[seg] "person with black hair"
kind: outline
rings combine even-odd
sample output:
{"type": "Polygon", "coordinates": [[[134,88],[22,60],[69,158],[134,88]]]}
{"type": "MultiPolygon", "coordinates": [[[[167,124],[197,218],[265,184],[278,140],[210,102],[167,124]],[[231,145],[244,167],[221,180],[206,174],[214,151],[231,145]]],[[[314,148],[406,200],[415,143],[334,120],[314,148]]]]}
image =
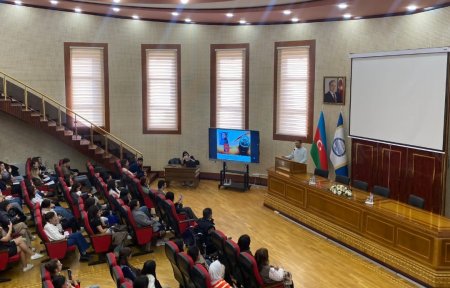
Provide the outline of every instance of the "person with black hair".
{"type": "Polygon", "coordinates": [[[44,199],[41,203],[41,213],[44,215],[49,212],[55,212],[58,216],[60,218],[60,222],[64,230],[70,228],[74,231],[78,231],[80,229],[76,219],[74,217],[72,213],[72,212],[67,209],[60,206],[56,206],[50,199],[44,199]]]}
{"type": "Polygon", "coordinates": [[[136,278],[135,279],[133,282],[133,288],[147,288],[152,286],[149,286],[149,278],[145,276],[140,276],[136,278]]]}
{"type": "Polygon", "coordinates": [[[251,240],[249,235],[245,234],[244,234],[240,236],[237,243],[240,249],[240,252],[246,252],[252,255],[253,255],[250,249],[250,244],[251,240]]]}
{"type": "Polygon", "coordinates": [[[141,270],[137,268],[136,268],[129,263],[129,259],[131,259],[132,253],[132,249],[128,247],[124,247],[119,251],[119,255],[117,263],[121,268],[124,277],[129,279],[133,281],[138,277],[141,275],[141,270]]]}
{"type": "Polygon", "coordinates": [[[255,259],[261,276],[263,280],[264,284],[270,284],[276,282],[284,281],[284,287],[288,288],[292,288],[295,286],[292,282],[292,278],[290,273],[281,268],[274,266],[270,265],[269,258],[268,250],[265,248],[259,248],[255,253],[255,259]]]}
{"type": "Polygon", "coordinates": [[[124,246],[128,235],[126,225],[117,225],[108,228],[105,224],[101,219],[101,215],[102,211],[95,205],[92,205],[88,211],[89,224],[94,234],[112,234],[112,245],[115,249],[119,249],[124,246]]]}
{"type": "Polygon", "coordinates": [[[77,232],[69,234],[65,233],[59,221],[59,218],[56,213],[52,212],[48,212],[44,217],[46,222],[44,229],[45,232],[50,241],[57,241],[67,239],[67,245],[69,246],[73,245],[77,245],[78,249],[80,253],[80,261],[89,261],[90,257],[86,252],[90,245],[85,239],[81,233],[77,232]]]}
{"type": "Polygon", "coordinates": [[[212,242],[210,235],[210,234],[214,229],[215,231],[215,226],[214,221],[212,217],[212,209],[210,208],[205,208],[203,211],[203,217],[197,220],[197,223],[196,232],[201,234],[200,239],[199,237],[200,242],[204,245],[206,250],[205,251],[206,255],[208,255],[212,254],[216,252],[216,249],[212,242]]]}
{"type": "Polygon", "coordinates": [[[164,180],[159,180],[157,185],[158,189],[157,194],[159,194],[163,196],[165,196],[166,193],[165,190],[167,187],[166,181],[164,180]]]}
{"type": "Polygon", "coordinates": [[[197,220],[198,218],[190,207],[183,207],[183,202],[182,204],[183,199],[183,195],[181,193],[179,199],[176,203],[174,200],[174,193],[170,191],[166,193],[166,200],[170,200],[173,202],[176,209],[177,214],[186,214],[188,217],[188,219],[192,219],[197,220]]]}
{"type": "MultiPolygon", "coordinates": [[[[44,265],[45,269],[50,273],[50,276],[52,280],[56,278],[55,277],[61,276],[60,274],[62,271],[63,270],[63,266],[59,259],[51,259],[44,265]]],[[[79,283],[69,278],[69,280],[67,281],[71,286],[68,287],[79,287],[79,283]]]]}
{"type": "Polygon", "coordinates": [[[129,166],[129,171],[133,173],[138,179],[145,176],[145,173],[143,169],[143,159],[144,158],[140,157],[136,159],[138,160],[134,162],[129,166]]]}
{"type": "Polygon", "coordinates": [[[147,286],[145,287],[152,288],[162,288],[162,287],[156,276],[156,262],[153,260],[149,260],[144,263],[142,271],[141,270],[141,275],[147,277],[149,281],[147,286]]]}
{"type": "Polygon", "coordinates": [[[54,288],[76,288],[67,281],[65,276],[61,275],[55,275],[57,276],[53,277],[52,282],[54,288]]]}
{"type": "Polygon", "coordinates": [[[208,269],[208,265],[206,261],[202,255],[201,254],[199,248],[195,245],[189,246],[187,254],[191,257],[195,265],[196,264],[201,264],[207,271],[208,269]]]}
{"type": "Polygon", "coordinates": [[[141,227],[152,226],[153,232],[158,232],[161,230],[162,226],[158,221],[153,218],[149,217],[149,215],[142,210],[140,205],[140,201],[136,199],[134,199],[130,201],[129,206],[132,212],[134,218],[138,226],[141,227]]]}
{"type": "Polygon", "coordinates": [[[116,199],[120,198],[120,192],[121,192],[118,188],[117,182],[113,179],[111,179],[107,181],[107,189],[109,193],[109,195],[113,196],[116,199]]]}

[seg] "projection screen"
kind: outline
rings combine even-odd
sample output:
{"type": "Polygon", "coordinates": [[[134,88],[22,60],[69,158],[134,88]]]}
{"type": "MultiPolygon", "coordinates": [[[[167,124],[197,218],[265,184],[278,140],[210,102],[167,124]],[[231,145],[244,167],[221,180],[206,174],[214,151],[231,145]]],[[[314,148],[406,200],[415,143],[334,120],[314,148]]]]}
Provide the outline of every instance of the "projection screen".
{"type": "Polygon", "coordinates": [[[418,50],[414,54],[410,49],[404,53],[392,52],[396,55],[391,55],[387,52],[372,55],[368,54],[351,55],[352,61],[351,95],[350,108],[350,137],[355,137],[437,151],[443,151],[444,147],[445,124],[448,56],[448,48],[431,49],[431,53],[418,50]]]}

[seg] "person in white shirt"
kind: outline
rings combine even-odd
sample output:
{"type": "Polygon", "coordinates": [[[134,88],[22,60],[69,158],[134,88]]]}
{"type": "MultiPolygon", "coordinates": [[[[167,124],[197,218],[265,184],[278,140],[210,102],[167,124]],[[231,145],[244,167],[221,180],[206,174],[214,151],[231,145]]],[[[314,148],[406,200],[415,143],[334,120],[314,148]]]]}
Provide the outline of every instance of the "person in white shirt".
{"type": "Polygon", "coordinates": [[[59,218],[56,213],[52,212],[47,212],[44,217],[47,223],[45,224],[44,229],[45,232],[50,241],[55,241],[67,239],[67,245],[69,246],[73,245],[77,245],[78,249],[80,253],[80,261],[89,261],[90,258],[85,251],[89,248],[90,244],[88,243],[80,232],[70,233],[72,234],[65,233],[60,223],[59,222],[59,218]]]}
{"type": "Polygon", "coordinates": [[[300,140],[296,140],[295,143],[295,147],[292,153],[286,156],[282,156],[287,159],[296,161],[297,162],[306,164],[308,159],[307,153],[307,149],[306,148],[302,146],[302,141],[300,140]]]}

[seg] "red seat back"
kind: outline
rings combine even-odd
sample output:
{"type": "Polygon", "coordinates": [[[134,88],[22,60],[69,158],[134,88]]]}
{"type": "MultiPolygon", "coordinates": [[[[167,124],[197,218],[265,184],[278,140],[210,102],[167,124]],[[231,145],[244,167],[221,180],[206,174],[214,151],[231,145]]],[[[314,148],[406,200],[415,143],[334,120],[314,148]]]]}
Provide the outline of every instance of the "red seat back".
{"type": "Polygon", "coordinates": [[[262,278],[259,273],[257,264],[255,258],[250,254],[246,252],[241,252],[239,256],[239,263],[242,269],[243,274],[244,278],[244,286],[247,287],[264,287],[264,283],[262,278]]]}
{"type": "Polygon", "coordinates": [[[177,264],[179,268],[188,287],[194,287],[194,285],[190,277],[192,268],[193,268],[194,264],[193,260],[192,259],[187,253],[183,252],[179,252],[177,255],[177,264]]]}
{"type": "Polygon", "coordinates": [[[196,264],[193,268],[191,272],[191,279],[194,284],[196,288],[210,288],[212,287],[209,272],[200,264],[196,264]]]}
{"type": "Polygon", "coordinates": [[[122,270],[120,266],[114,266],[112,269],[113,278],[116,283],[117,287],[119,287],[125,280],[122,270]]]}
{"type": "Polygon", "coordinates": [[[178,281],[181,286],[186,287],[184,278],[177,264],[177,254],[180,252],[178,246],[173,241],[169,241],[165,243],[165,252],[166,256],[171,264],[173,271],[175,279],[178,281]]]}

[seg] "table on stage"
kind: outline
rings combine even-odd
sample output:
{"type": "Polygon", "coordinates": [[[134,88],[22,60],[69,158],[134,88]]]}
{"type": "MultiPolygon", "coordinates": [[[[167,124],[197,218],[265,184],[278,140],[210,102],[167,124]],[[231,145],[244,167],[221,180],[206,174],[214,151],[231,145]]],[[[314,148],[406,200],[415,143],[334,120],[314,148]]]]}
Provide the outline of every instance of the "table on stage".
{"type": "Polygon", "coordinates": [[[192,182],[194,187],[198,187],[200,173],[200,169],[197,165],[197,167],[187,167],[180,165],[169,165],[165,166],[165,179],[167,186],[169,186],[171,181],[175,181],[192,182]]]}
{"type": "Polygon", "coordinates": [[[353,195],[349,198],[335,195],[328,190],[333,183],[326,179],[316,176],[316,185],[309,185],[310,174],[293,174],[269,168],[268,179],[268,193],[264,201],[265,205],[330,237],[398,271],[432,287],[450,287],[450,219],[391,199],[375,196],[373,205],[368,205],[364,202],[370,194],[352,188],[353,195]]]}

